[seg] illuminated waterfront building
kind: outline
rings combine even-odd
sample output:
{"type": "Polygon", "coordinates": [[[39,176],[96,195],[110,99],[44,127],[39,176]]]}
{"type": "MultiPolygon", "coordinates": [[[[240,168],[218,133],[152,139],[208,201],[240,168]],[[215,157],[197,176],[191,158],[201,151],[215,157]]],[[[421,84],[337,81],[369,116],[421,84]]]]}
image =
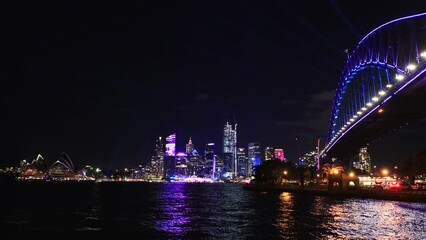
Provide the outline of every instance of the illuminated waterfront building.
{"type": "Polygon", "coordinates": [[[274,152],[274,158],[276,159],[280,159],[280,161],[284,161],[285,157],[284,159],[284,150],[282,149],[275,149],[274,152]]]}
{"type": "Polygon", "coordinates": [[[215,154],[214,156],[215,162],[215,168],[216,166],[215,172],[215,176],[218,177],[219,177],[223,175],[223,168],[224,164],[222,158],[219,156],[215,154]]]}
{"type": "Polygon", "coordinates": [[[47,164],[41,154],[38,154],[36,158],[36,159],[33,160],[31,164],[33,167],[37,169],[37,171],[44,173],[47,171],[47,164]]]}
{"type": "Polygon", "coordinates": [[[176,168],[175,166],[176,172],[174,173],[178,176],[187,176],[188,174],[187,158],[187,154],[181,152],[176,154],[176,168]]]}
{"type": "Polygon", "coordinates": [[[205,153],[205,160],[204,173],[205,177],[210,177],[214,176],[215,172],[215,167],[214,148],[215,143],[208,143],[206,144],[205,153]]]}
{"type": "Polygon", "coordinates": [[[194,144],[192,142],[191,137],[186,145],[186,154],[189,155],[193,152],[194,148],[194,144]]]}
{"type": "Polygon", "coordinates": [[[237,155],[236,157],[237,150],[237,125],[236,123],[233,130],[232,125],[231,125],[227,122],[225,126],[224,125],[223,140],[223,154],[224,170],[224,174],[230,177],[232,176],[236,176],[237,172],[237,155]]]}
{"type": "Polygon", "coordinates": [[[164,173],[163,175],[166,179],[170,177],[175,175],[176,159],[175,160],[176,154],[176,133],[174,133],[166,137],[166,144],[164,160],[164,173]]]}
{"type": "Polygon", "coordinates": [[[261,158],[260,143],[256,142],[253,142],[248,144],[248,171],[247,169],[248,176],[254,175],[253,168],[260,165],[261,163],[261,158]]]}
{"type": "Polygon", "coordinates": [[[269,146],[265,148],[265,161],[268,161],[273,160],[274,156],[274,148],[273,148],[269,146]]]}
{"type": "Polygon", "coordinates": [[[316,166],[317,162],[317,151],[311,151],[309,152],[304,154],[304,155],[301,159],[301,160],[300,164],[305,166],[312,167],[316,166]]]}
{"type": "Polygon", "coordinates": [[[238,175],[243,176],[247,176],[248,163],[248,159],[247,157],[245,148],[238,148],[237,151],[238,169],[237,168],[238,174],[238,175]]]}
{"type": "Polygon", "coordinates": [[[196,175],[200,172],[203,166],[202,158],[199,154],[196,149],[193,149],[191,153],[188,156],[187,154],[188,164],[188,174],[189,176],[196,175]]]}
{"type": "Polygon", "coordinates": [[[358,169],[367,173],[371,173],[371,160],[370,155],[368,152],[368,148],[366,147],[364,147],[360,149],[359,154],[359,161],[353,163],[354,168],[358,169]]]}
{"type": "Polygon", "coordinates": [[[152,175],[157,178],[162,178],[164,175],[163,170],[164,172],[164,145],[160,136],[156,141],[155,148],[155,152],[151,159],[151,165],[150,170],[152,175]]]}

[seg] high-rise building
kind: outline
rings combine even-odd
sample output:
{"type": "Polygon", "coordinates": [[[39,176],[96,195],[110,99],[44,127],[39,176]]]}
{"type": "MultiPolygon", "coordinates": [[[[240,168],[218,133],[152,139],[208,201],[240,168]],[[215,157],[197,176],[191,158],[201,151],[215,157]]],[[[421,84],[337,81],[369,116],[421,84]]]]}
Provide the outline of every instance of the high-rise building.
{"type": "Polygon", "coordinates": [[[254,174],[253,169],[254,171],[254,167],[259,166],[261,163],[261,156],[260,143],[256,142],[253,142],[248,144],[248,160],[249,164],[247,174],[248,172],[248,176],[250,176],[254,174]]]}
{"type": "Polygon", "coordinates": [[[237,150],[238,170],[237,168],[238,175],[243,176],[247,176],[247,169],[248,165],[247,161],[248,159],[247,157],[245,148],[238,148],[237,150]]]}
{"type": "Polygon", "coordinates": [[[223,174],[223,166],[224,166],[222,158],[218,155],[215,154],[214,156],[215,162],[215,176],[217,177],[221,177],[223,174]]]}
{"type": "Polygon", "coordinates": [[[188,167],[187,162],[188,162],[187,158],[187,154],[182,152],[176,154],[176,161],[175,174],[178,176],[187,176],[188,174],[188,167]]]}
{"type": "Polygon", "coordinates": [[[274,148],[269,146],[265,148],[265,161],[269,161],[274,159],[274,148]]]}
{"type": "Polygon", "coordinates": [[[164,175],[164,145],[160,136],[156,141],[155,146],[155,152],[151,159],[151,170],[153,175],[157,178],[162,178],[164,175]]]}
{"type": "Polygon", "coordinates": [[[166,137],[166,145],[164,161],[164,178],[168,178],[175,175],[176,159],[175,160],[176,154],[176,133],[174,133],[166,137]]]}
{"type": "Polygon", "coordinates": [[[193,149],[193,151],[187,157],[189,161],[188,162],[188,174],[189,176],[198,175],[203,167],[202,156],[200,156],[196,149],[193,149]]]}
{"type": "Polygon", "coordinates": [[[371,160],[370,155],[368,152],[368,148],[366,147],[364,147],[360,149],[359,154],[359,160],[358,162],[354,162],[354,168],[356,168],[367,173],[371,173],[371,160]]]}
{"type": "Polygon", "coordinates": [[[300,159],[299,164],[305,166],[309,167],[313,167],[316,166],[317,162],[317,151],[311,151],[306,153],[305,153],[303,157],[300,159]]]}
{"type": "Polygon", "coordinates": [[[280,161],[284,161],[284,150],[282,149],[275,149],[274,152],[274,158],[276,159],[280,159],[280,161]]]}
{"type": "Polygon", "coordinates": [[[189,155],[191,154],[194,149],[194,146],[190,137],[188,144],[187,142],[186,147],[186,154],[189,155]]]}
{"type": "Polygon", "coordinates": [[[214,177],[215,171],[215,167],[214,148],[214,143],[208,143],[206,144],[205,155],[205,162],[204,173],[206,177],[214,177]]]}
{"type": "Polygon", "coordinates": [[[224,167],[224,171],[226,175],[236,176],[237,174],[237,165],[238,167],[236,152],[237,154],[237,125],[236,123],[233,130],[232,125],[231,125],[227,122],[225,126],[224,125],[223,144],[223,155],[224,167]]]}

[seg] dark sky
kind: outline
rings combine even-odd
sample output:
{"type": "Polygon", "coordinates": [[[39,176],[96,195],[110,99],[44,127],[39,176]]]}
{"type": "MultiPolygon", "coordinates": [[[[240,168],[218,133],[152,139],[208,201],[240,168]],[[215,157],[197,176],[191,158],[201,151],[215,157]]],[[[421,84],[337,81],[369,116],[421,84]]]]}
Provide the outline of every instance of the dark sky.
{"type": "MultiPolygon", "coordinates": [[[[104,168],[132,167],[147,161],[152,153],[155,139],[176,132],[179,150],[192,137],[196,149],[202,153],[206,142],[216,142],[217,153],[221,152],[221,136],[225,122],[238,122],[238,147],[246,147],[248,142],[257,141],[262,144],[285,149],[286,158],[295,161],[298,153],[295,137],[299,139],[300,153],[314,149],[318,138],[325,140],[334,92],[346,58],[345,49],[352,50],[363,36],[379,25],[396,18],[426,11],[426,3],[422,1],[191,1],[100,1],[96,2],[74,1],[51,1],[1,2],[2,42],[1,52],[4,63],[0,66],[2,77],[1,135],[3,140],[0,167],[15,165],[22,159],[32,160],[40,152],[48,163],[53,163],[65,150],[77,166],[90,164],[104,168]]],[[[423,146],[423,142],[412,133],[420,130],[409,128],[395,136],[377,140],[371,147],[373,162],[394,161],[423,146]]]]}

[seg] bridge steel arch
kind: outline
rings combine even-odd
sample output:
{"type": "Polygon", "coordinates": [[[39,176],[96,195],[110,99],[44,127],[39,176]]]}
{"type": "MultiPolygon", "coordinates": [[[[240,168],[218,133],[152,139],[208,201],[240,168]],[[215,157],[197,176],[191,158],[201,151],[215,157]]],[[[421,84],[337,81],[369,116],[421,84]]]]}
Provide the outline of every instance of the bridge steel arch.
{"type": "MultiPolygon", "coordinates": [[[[401,96],[406,95],[406,91],[426,79],[426,12],[393,20],[378,27],[365,36],[352,52],[343,69],[339,79],[332,107],[328,131],[327,144],[321,153],[321,157],[343,157],[354,154],[358,149],[384,132],[408,120],[395,115],[409,115],[411,120],[414,114],[413,112],[396,111],[394,106],[394,120],[389,115],[384,123],[385,116],[377,116],[377,110],[384,106],[391,106],[389,102],[394,101],[393,105],[402,103],[401,96]],[[377,127],[379,120],[385,127],[377,127]],[[347,142],[351,138],[353,144],[347,142]]],[[[417,93],[412,93],[412,100],[418,95],[422,95],[425,91],[420,91],[417,85],[417,93]]]]}

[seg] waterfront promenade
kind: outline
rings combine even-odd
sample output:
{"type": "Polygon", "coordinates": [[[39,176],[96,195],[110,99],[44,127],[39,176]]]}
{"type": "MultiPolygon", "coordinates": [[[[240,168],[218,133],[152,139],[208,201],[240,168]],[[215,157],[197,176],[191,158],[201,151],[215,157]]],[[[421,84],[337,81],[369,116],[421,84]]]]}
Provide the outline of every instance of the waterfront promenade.
{"type": "Polygon", "coordinates": [[[349,198],[367,198],[372,199],[391,200],[398,201],[415,202],[426,203],[426,191],[412,190],[402,190],[396,191],[377,189],[366,188],[346,190],[329,190],[323,187],[309,186],[302,187],[298,186],[286,185],[275,185],[253,184],[246,184],[242,187],[246,190],[264,192],[288,192],[304,194],[317,195],[323,195],[340,197],[349,198]]]}

